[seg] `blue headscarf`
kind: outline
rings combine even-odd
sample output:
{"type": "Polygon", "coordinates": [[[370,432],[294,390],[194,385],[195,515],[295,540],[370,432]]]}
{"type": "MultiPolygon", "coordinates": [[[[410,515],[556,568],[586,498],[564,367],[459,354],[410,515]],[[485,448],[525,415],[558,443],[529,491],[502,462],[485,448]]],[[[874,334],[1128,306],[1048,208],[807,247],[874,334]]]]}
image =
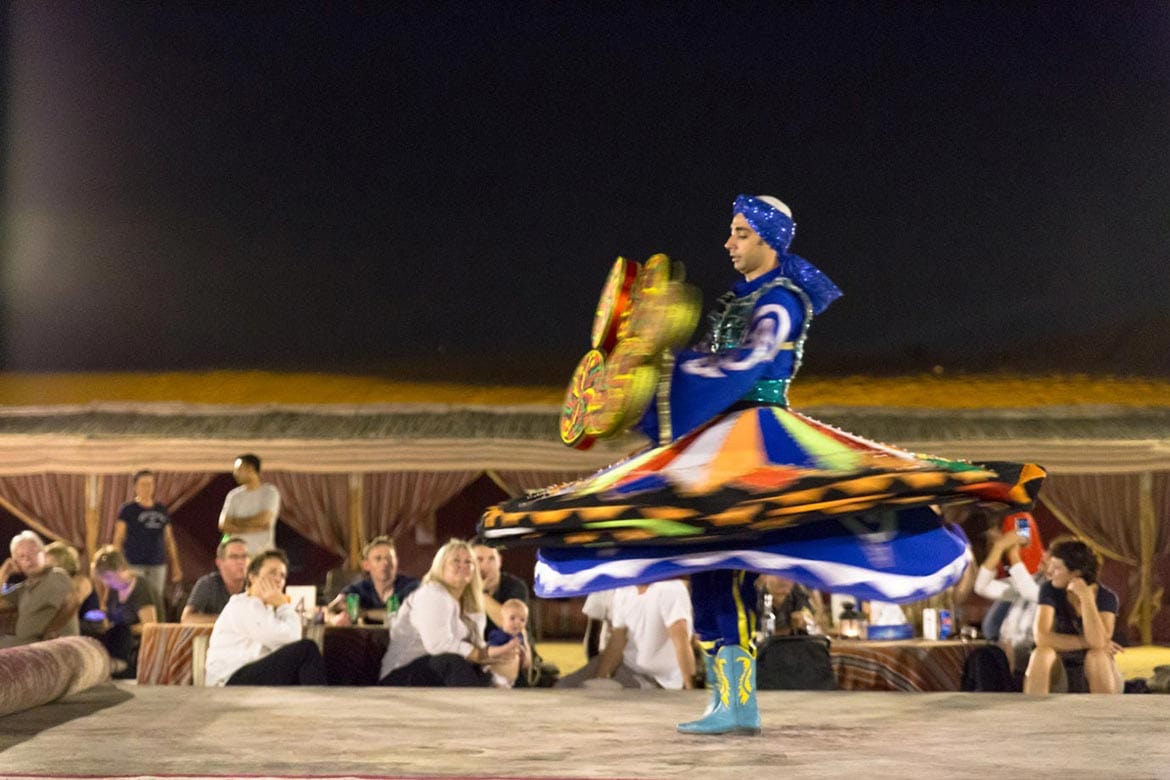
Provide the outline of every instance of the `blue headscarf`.
{"type": "Polygon", "coordinates": [[[795,233],[795,224],[791,217],[765,201],[755,197],[740,194],[733,204],[733,214],[742,214],[749,225],[767,244],[777,252],[781,274],[790,279],[808,295],[813,307],[814,314],[820,314],[835,300],[842,295],[841,290],[824,274],[804,258],[786,253],[795,233]]]}

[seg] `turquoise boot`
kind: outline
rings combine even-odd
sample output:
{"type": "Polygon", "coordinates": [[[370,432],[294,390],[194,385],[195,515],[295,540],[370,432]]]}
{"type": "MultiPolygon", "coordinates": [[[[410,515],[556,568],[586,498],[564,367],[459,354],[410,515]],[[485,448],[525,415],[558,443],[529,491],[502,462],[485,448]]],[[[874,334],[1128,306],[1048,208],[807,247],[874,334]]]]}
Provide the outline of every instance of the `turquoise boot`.
{"type": "Polygon", "coordinates": [[[705,717],[714,711],[720,699],[719,688],[716,678],[715,663],[715,655],[704,651],[703,656],[705,663],[705,685],[711,692],[707,707],[702,715],[705,717]]]}
{"type": "Polygon", "coordinates": [[[725,646],[719,650],[714,660],[714,709],[695,721],[678,724],[677,728],[680,733],[707,735],[736,734],[758,735],[761,730],[755,687],[756,676],[755,659],[743,648],[736,646],[725,646]]]}

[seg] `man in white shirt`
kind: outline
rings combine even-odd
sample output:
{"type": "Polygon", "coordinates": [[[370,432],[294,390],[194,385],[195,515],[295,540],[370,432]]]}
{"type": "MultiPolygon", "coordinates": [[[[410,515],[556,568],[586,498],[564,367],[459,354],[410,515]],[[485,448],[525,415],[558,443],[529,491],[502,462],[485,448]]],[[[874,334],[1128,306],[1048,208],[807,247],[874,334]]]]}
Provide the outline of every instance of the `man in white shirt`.
{"type": "Polygon", "coordinates": [[[557,687],[576,687],[588,684],[591,679],[610,680],[623,687],[636,688],[657,687],[675,689],[694,688],[694,656],[691,644],[693,627],[690,597],[685,585],[680,580],[670,580],[644,585],[623,587],[614,592],[612,614],[613,632],[602,653],[581,669],[558,682],[557,687]]]}
{"type": "Polygon", "coordinates": [[[612,617],[614,590],[607,590],[589,593],[581,610],[588,620],[583,641],[587,661],[592,659],[600,654],[608,644],[613,631],[612,617]]]}
{"type": "Polygon", "coordinates": [[[254,556],[266,550],[275,548],[275,524],[280,512],[280,494],[275,486],[260,481],[260,460],[255,454],[243,454],[234,461],[233,476],[239,486],[227,494],[219,519],[219,527],[225,537],[237,536],[246,543],[249,556],[254,556]]]}

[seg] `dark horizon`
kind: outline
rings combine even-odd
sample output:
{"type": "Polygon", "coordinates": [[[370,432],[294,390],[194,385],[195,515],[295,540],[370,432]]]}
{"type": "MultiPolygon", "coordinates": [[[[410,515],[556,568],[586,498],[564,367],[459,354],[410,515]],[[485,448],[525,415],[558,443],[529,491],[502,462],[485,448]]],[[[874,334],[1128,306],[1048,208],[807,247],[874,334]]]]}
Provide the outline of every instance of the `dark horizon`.
{"type": "Polygon", "coordinates": [[[996,5],[691,3],[664,5],[518,4],[199,6],[50,2],[8,6],[3,12],[5,63],[2,295],[4,371],[245,368],[389,372],[480,380],[485,372],[559,382],[585,350],[596,296],[615,255],[641,260],[660,250],[683,262],[708,304],[735,279],[722,246],[737,193],[774,193],[792,206],[799,229],[792,250],[821,267],[846,293],[814,325],[804,372],[822,375],[932,370],[1170,375],[1170,6],[1161,3],[996,5]]]}

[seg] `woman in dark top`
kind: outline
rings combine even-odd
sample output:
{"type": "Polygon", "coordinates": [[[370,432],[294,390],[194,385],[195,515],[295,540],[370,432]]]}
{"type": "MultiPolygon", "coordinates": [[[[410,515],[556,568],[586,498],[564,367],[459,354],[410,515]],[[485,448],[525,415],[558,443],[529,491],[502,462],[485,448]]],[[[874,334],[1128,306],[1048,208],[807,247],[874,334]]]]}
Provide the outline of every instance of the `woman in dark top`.
{"type": "Polygon", "coordinates": [[[1041,695],[1049,693],[1053,672],[1059,660],[1068,674],[1069,692],[1116,693],[1121,692],[1121,676],[1113,656],[1122,649],[1112,639],[1118,611],[1118,597],[1114,592],[1096,581],[1098,565],[1096,555],[1081,541],[1068,541],[1052,546],[1047,573],[1048,581],[1041,586],[1034,628],[1035,649],[1031,655],[1025,678],[1024,693],[1041,695]]]}
{"type": "Polygon", "coordinates": [[[109,589],[105,604],[105,619],[101,625],[101,640],[114,661],[114,677],[135,677],[138,648],[144,624],[158,621],[162,611],[161,599],[146,580],[137,576],[129,567],[125,558],[116,546],[108,545],[98,550],[93,567],[95,576],[109,589]]]}

